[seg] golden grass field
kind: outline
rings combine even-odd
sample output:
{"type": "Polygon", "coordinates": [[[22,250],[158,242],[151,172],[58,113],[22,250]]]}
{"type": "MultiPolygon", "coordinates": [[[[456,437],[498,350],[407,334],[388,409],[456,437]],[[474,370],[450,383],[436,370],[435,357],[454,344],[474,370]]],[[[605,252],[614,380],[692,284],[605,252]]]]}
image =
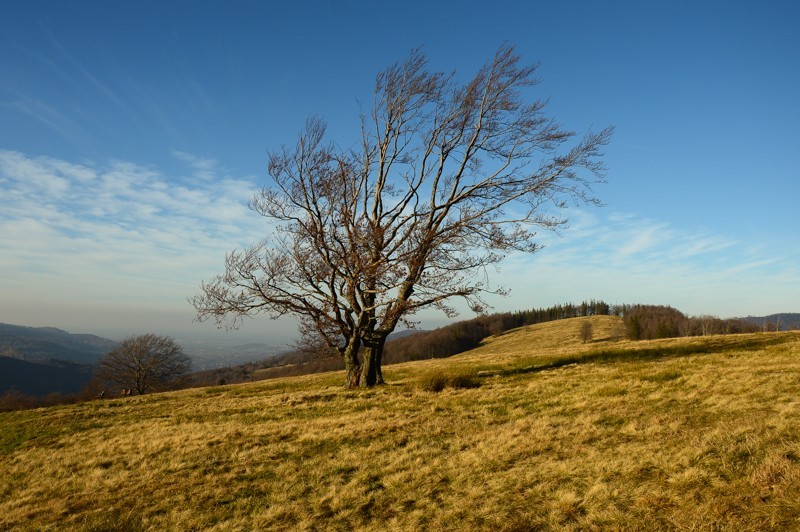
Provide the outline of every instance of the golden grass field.
{"type": "Polygon", "coordinates": [[[636,342],[623,341],[619,318],[599,316],[552,322],[512,331],[488,340],[476,350],[447,359],[402,364],[384,368],[389,385],[369,390],[344,390],[342,373],[313,375],[0,414],[0,529],[5,530],[564,530],[800,530],[800,333],[769,333],[636,342]],[[585,344],[578,339],[582,320],[592,320],[593,340],[585,344]],[[439,392],[429,391],[436,380],[451,384],[439,392]]]}

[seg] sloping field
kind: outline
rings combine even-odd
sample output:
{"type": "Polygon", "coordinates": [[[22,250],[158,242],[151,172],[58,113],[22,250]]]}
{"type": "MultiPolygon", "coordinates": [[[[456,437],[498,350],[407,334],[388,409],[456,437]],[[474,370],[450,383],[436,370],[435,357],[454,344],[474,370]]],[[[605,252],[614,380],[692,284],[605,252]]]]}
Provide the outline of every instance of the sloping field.
{"type": "Polygon", "coordinates": [[[531,326],[491,339],[477,350],[447,359],[385,367],[390,385],[361,392],[341,389],[341,374],[317,375],[0,414],[0,530],[197,530],[364,529],[437,530],[620,529],[775,530],[800,529],[800,333],[772,333],[630,343],[620,339],[620,321],[600,316],[531,326]],[[583,343],[580,332],[584,319],[592,322],[592,341],[583,343]]]}

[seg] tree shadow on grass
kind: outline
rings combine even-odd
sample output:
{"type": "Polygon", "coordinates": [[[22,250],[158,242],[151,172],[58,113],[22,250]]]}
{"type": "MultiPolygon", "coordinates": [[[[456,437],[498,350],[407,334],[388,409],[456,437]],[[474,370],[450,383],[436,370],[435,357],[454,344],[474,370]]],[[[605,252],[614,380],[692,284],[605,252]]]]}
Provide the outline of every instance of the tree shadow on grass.
{"type": "Polygon", "coordinates": [[[669,345],[662,345],[642,347],[616,348],[600,349],[578,354],[543,359],[541,364],[510,368],[503,370],[482,373],[481,377],[500,376],[511,376],[532,373],[538,373],[571,365],[595,363],[640,362],[672,357],[681,357],[737,351],[753,351],[767,347],[797,341],[799,337],[795,335],[768,336],[743,339],[735,339],[728,337],[706,341],[702,341],[669,345]]]}

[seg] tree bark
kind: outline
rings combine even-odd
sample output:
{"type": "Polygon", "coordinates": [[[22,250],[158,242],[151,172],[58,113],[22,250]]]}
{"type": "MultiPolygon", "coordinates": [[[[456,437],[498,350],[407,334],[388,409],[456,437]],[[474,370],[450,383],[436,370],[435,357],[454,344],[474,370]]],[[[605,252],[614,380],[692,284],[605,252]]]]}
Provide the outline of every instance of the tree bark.
{"type": "Polygon", "coordinates": [[[361,386],[368,387],[385,383],[382,374],[382,355],[387,335],[380,333],[374,333],[364,340],[363,360],[361,378],[361,386]]]}
{"type": "Polygon", "coordinates": [[[382,358],[385,341],[386,340],[384,337],[376,347],[375,359],[376,361],[376,384],[380,385],[385,384],[382,374],[382,358]]]}
{"type": "Polygon", "coordinates": [[[376,371],[377,367],[377,363],[375,358],[376,352],[373,346],[370,345],[365,347],[363,351],[363,361],[361,369],[361,380],[360,385],[363,387],[371,387],[377,384],[377,375],[376,371]]]}
{"type": "Polygon", "coordinates": [[[358,354],[360,347],[360,340],[357,338],[352,338],[342,353],[343,360],[345,365],[346,378],[345,382],[345,386],[349,388],[354,388],[358,387],[361,381],[362,368],[358,358],[358,354]]]}

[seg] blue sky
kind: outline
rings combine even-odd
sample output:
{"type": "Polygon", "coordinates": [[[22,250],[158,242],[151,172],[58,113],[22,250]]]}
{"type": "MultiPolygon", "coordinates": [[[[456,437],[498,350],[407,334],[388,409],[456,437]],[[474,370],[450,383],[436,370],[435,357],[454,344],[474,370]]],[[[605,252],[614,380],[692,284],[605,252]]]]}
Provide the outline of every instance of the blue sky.
{"type": "MultiPolygon", "coordinates": [[[[117,337],[149,331],[185,338],[211,334],[214,327],[192,323],[193,310],[186,301],[203,280],[222,270],[224,253],[260,239],[269,228],[245,206],[252,193],[266,182],[266,151],[293,142],[308,115],[317,114],[328,120],[330,136],[344,146],[357,139],[359,102],[369,105],[375,74],[421,45],[434,69],[453,70],[466,79],[504,42],[512,43],[528,62],[541,62],[539,83],[531,96],[549,98],[549,111],[566,127],[578,132],[613,124],[617,130],[606,154],[608,183],[595,190],[606,206],[569,208],[570,227],[560,235],[542,235],[547,247],[535,256],[512,256],[492,278],[512,291],[510,297],[490,299],[496,310],[514,310],[592,298],[614,302],[670,304],[690,314],[729,316],[800,311],[800,173],[796,160],[800,150],[800,2],[787,2],[507,2],[265,2],[78,2],[5,0],[0,19],[0,322],[37,326],[47,325],[117,337]]],[[[229,339],[283,341],[293,333],[293,324],[254,320],[229,339]]],[[[441,315],[423,314],[423,327],[441,324],[441,315]]]]}

